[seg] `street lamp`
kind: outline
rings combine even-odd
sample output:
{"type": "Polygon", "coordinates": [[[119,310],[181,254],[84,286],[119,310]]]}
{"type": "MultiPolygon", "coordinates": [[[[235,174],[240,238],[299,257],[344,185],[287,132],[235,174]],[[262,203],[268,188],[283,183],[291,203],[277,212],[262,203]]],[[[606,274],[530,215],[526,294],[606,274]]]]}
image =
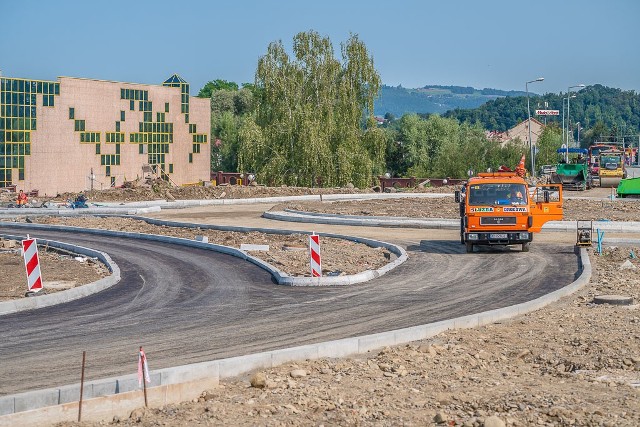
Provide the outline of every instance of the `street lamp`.
{"type": "Polygon", "coordinates": [[[566,141],[567,147],[569,146],[569,142],[570,122],[570,93],[569,93],[572,88],[583,88],[586,86],[583,84],[579,84],[574,86],[570,86],[567,93],[568,97],[567,102],[567,143],[566,141]]]}
{"type": "Polygon", "coordinates": [[[542,76],[534,80],[528,81],[525,84],[527,99],[528,124],[529,142],[530,153],[531,159],[531,173],[534,178],[535,176],[535,168],[534,151],[534,147],[532,143],[531,134],[531,123],[530,108],[530,104],[528,90],[528,84],[530,83],[543,81],[544,79],[542,76]]]}
{"type": "MultiPolygon", "coordinates": [[[[563,103],[562,108],[562,139],[563,145],[565,142],[565,106],[566,102],[568,99],[568,97],[563,97],[562,100],[563,103]]],[[[576,97],[575,93],[574,95],[571,95],[571,99],[576,97]]]]}

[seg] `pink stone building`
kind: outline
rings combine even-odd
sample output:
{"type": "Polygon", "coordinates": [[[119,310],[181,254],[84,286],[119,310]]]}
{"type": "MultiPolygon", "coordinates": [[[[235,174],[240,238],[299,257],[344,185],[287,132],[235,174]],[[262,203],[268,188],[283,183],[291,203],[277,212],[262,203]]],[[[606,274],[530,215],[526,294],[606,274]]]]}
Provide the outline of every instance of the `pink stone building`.
{"type": "Polygon", "coordinates": [[[202,99],[189,96],[189,84],[177,75],[173,75],[161,85],[148,85],[67,77],[59,77],[56,82],[0,77],[0,188],[16,184],[17,190],[38,190],[41,195],[54,195],[65,191],[76,192],[92,189],[104,189],[121,185],[126,180],[131,180],[151,173],[179,185],[209,180],[210,171],[209,137],[210,131],[210,99],[202,99]]]}

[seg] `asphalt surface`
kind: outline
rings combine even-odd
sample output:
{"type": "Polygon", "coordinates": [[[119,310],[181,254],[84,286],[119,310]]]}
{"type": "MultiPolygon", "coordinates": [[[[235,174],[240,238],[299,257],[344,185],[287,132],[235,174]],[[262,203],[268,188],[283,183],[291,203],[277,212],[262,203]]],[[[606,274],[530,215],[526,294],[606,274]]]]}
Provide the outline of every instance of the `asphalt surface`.
{"type": "Polygon", "coordinates": [[[209,251],[181,246],[129,239],[0,227],[0,232],[54,239],[78,244],[107,252],[121,268],[122,281],[114,287],[84,299],[57,306],[0,317],[0,395],[79,382],[82,351],[87,350],[86,380],[136,373],[139,345],[145,346],[151,369],[155,369],[403,328],[484,311],[528,301],[572,282],[579,273],[577,260],[572,245],[539,243],[532,245],[529,254],[514,250],[484,249],[468,255],[458,240],[414,240],[392,241],[408,249],[409,260],[394,271],[371,282],[345,287],[297,288],[274,285],[268,273],[240,259],[209,251]]]}

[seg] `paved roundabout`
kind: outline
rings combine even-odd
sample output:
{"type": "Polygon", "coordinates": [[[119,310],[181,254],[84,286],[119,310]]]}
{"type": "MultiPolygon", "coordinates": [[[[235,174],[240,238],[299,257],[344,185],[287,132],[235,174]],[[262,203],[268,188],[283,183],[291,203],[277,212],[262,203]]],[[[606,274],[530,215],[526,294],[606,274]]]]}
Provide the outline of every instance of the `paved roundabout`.
{"type": "MultiPolygon", "coordinates": [[[[366,283],[346,287],[294,288],[275,285],[267,272],[241,259],[209,251],[163,243],[71,233],[39,231],[39,236],[77,244],[106,252],[120,267],[122,279],[117,285],[87,298],[52,307],[0,317],[0,358],[3,362],[3,395],[77,382],[82,351],[87,350],[88,380],[136,372],[136,349],[143,344],[155,369],[199,362],[410,327],[525,302],[561,288],[574,280],[579,272],[578,260],[571,245],[537,243],[528,254],[496,251],[465,254],[456,240],[405,240],[392,242],[405,247],[410,257],[406,263],[382,277],[366,283]]],[[[29,230],[3,227],[1,233],[26,234],[29,230]]]]}

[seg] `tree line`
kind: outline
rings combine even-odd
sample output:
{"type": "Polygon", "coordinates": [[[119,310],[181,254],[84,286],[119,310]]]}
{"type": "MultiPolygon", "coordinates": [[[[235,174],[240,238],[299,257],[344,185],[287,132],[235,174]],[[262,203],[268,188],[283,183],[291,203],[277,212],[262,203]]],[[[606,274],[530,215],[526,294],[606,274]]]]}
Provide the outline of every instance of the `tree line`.
{"type": "MultiPolygon", "coordinates": [[[[213,170],[248,172],[255,174],[259,182],[267,185],[316,186],[342,186],[350,182],[359,188],[377,184],[377,177],[385,173],[398,176],[465,178],[469,170],[476,172],[505,165],[513,168],[528,149],[519,139],[503,145],[487,137],[486,129],[505,130],[526,118],[526,97],[500,98],[474,110],[456,110],[443,115],[420,115],[413,113],[379,124],[373,115],[373,105],[381,86],[372,56],[356,34],[340,45],[340,57],[336,59],[332,42],[314,31],[296,34],[290,52],[281,41],[271,43],[258,62],[254,83],[241,84],[220,80],[208,82],[197,96],[211,97],[212,115],[211,165],[213,170]]],[[[617,117],[627,127],[633,126],[638,104],[637,96],[627,93],[618,99],[624,111],[613,114],[613,109],[592,107],[589,102],[598,97],[611,98],[614,90],[600,86],[585,88],[571,103],[571,118],[585,117],[583,126],[592,125],[583,135],[584,140],[596,138],[612,130],[603,117],[610,116],[614,126],[617,117]]],[[[537,164],[557,163],[556,150],[562,143],[562,129],[552,122],[539,137],[537,164]]],[[[562,96],[549,94],[531,102],[548,102],[551,109],[562,96]]]]}

